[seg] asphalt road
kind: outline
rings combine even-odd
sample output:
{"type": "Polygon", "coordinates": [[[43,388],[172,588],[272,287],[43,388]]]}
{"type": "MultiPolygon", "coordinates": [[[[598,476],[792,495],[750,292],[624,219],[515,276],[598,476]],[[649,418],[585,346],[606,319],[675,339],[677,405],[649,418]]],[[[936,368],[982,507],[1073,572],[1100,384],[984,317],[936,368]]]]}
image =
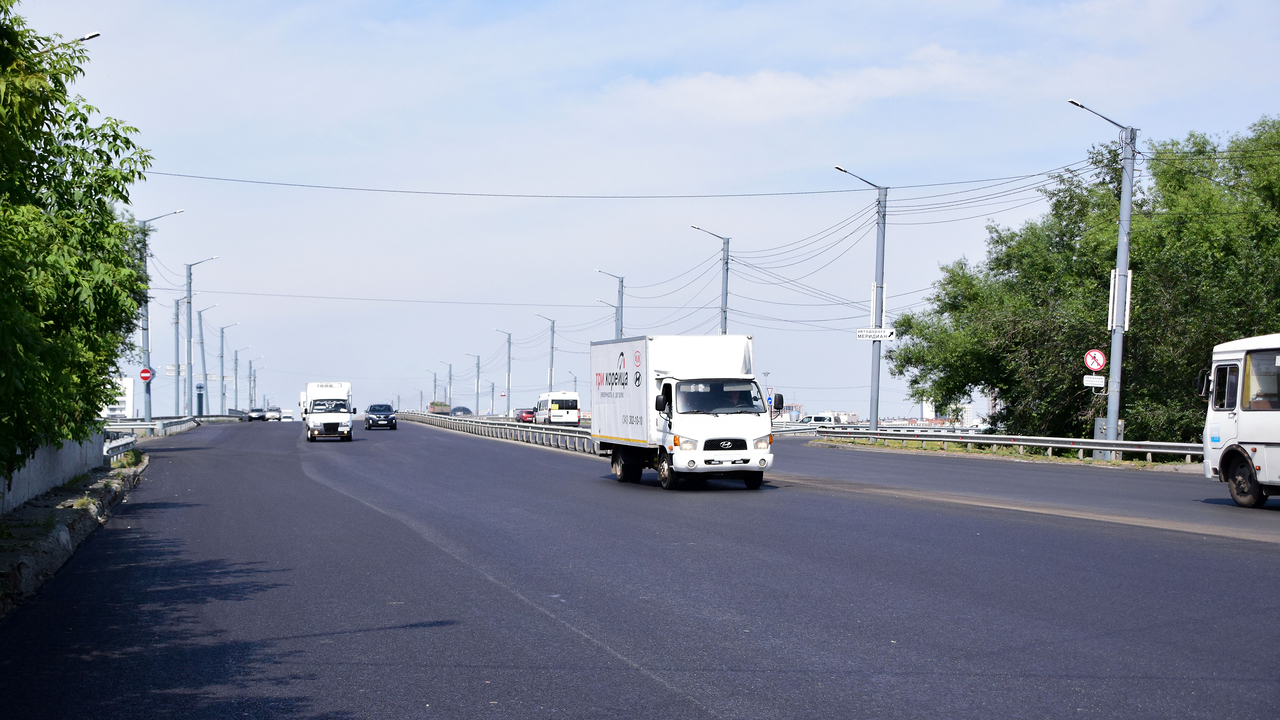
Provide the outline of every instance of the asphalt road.
{"type": "Polygon", "coordinates": [[[664,492],[650,473],[640,485],[617,484],[601,459],[406,424],[395,432],[357,432],[355,443],[304,443],[300,424],[212,425],[147,444],[153,462],[137,492],[38,595],[0,624],[0,705],[6,718],[276,717],[973,718],[1141,717],[1268,718],[1280,717],[1278,542],[1230,538],[1232,521],[1272,534],[1280,527],[1280,512],[1228,507],[1222,486],[1192,477],[805,447],[798,440],[778,443],[779,471],[759,492],[726,482],[681,492],[664,492]],[[1174,527],[1203,524],[1227,531],[1203,533],[1125,522],[1135,516],[1174,527]]]}

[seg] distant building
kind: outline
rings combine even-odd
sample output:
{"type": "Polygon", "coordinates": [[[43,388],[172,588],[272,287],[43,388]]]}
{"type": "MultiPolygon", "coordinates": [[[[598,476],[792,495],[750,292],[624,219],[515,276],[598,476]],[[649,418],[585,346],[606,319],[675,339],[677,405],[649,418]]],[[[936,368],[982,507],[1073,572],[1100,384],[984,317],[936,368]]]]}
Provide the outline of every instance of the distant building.
{"type": "Polygon", "coordinates": [[[114,401],[105,407],[102,413],[103,417],[111,419],[122,419],[134,417],[135,412],[134,395],[134,379],[130,377],[114,378],[117,387],[117,391],[114,401]]]}
{"type": "Polygon", "coordinates": [[[956,418],[942,418],[931,403],[925,401],[921,403],[923,416],[922,420],[926,422],[936,420],[950,421],[950,424],[958,425],[964,427],[982,427],[985,423],[985,419],[976,414],[973,403],[960,405],[961,415],[956,418]]]}

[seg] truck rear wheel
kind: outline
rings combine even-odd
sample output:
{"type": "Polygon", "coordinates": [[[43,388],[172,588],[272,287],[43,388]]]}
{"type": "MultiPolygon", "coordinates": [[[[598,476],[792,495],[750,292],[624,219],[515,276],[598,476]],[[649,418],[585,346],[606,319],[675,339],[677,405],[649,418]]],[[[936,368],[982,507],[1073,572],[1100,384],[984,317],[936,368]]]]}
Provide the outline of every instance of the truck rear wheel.
{"type": "Polygon", "coordinates": [[[1257,481],[1251,464],[1241,459],[1237,459],[1227,476],[1227,483],[1232,499],[1238,506],[1246,508],[1255,508],[1263,506],[1268,500],[1261,486],[1257,481]]]}
{"type": "Polygon", "coordinates": [[[611,470],[615,475],[618,482],[626,482],[624,475],[624,469],[622,459],[622,451],[618,448],[614,448],[611,452],[611,470]]]}
{"type": "Polygon", "coordinates": [[[744,480],[745,487],[750,490],[756,490],[761,488],[763,483],[764,473],[759,471],[745,473],[744,480]]]}
{"type": "Polygon", "coordinates": [[[681,475],[673,469],[671,457],[668,453],[663,452],[659,458],[658,469],[659,480],[663,489],[668,490],[677,490],[681,482],[681,475]]]}

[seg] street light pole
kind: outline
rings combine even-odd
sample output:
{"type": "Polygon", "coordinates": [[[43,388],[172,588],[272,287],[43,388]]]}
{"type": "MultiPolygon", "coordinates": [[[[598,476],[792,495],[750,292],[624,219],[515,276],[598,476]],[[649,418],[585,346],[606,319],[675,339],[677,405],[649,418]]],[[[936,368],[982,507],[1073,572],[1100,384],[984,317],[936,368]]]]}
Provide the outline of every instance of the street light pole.
{"type": "Polygon", "coordinates": [[[567,371],[573,378],[574,388],[573,392],[577,394],[577,379],[576,375],[571,371],[567,371]]]}
{"type": "MultiPolygon", "coordinates": [[[[142,304],[140,321],[142,337],[143,367],[147,368],[152,371],[153,379],[155,370],[151,365],[149,318],[149,308],[150,298],[148,281],[148,293],[142,304]]],[[[151,218],[138,223],[141,236],[141,259],[145,271],[149,251],[149,245],[147,241],[147,227],[149,223],[162,218],[184,212],[183,208],[175,211],[151,218]]],[[[152,379],[147,379],[144,383],[144,421],[152,422],[152,379]]],[[[82,39],[90,39],[90,35],[82,39]]]]}
{"type": "Polygon", "coordinates": [[[1124,126],[1070,98],[1070,104],[1093,114],[1120,129],[1120,136],[1122,151],[1122,179],[1115,277],[1115,290],[1110,299],[1112,303],[1109,314],[1113,321],[1111,332],[1111,365],[1108,379],[1106,437],[1109,442],[1118,438],[1124,335],[1129,326],[1129,301],[1128,294],[1130,282],[1129,262],[1131,214],[1137,129],[1130,126],[1124,126]]]}
{"type": "Polygon", "coordinates": [[[181,417],[181,402],[183,382],[183,376],[180,351],[180,307],[183,299],[179,298],[174,300],[174,315],[173,319],[174,337],[174,356],[175,360],[174,367],[175,386],[174,409],[174,417],[181,417]]]}
{"type": "Polygon", "coordinates": [[[599,273],[608,275],[618,280],[618,295],[617,304],[612,306],[615,308],[615,339],[621,339],[624,333],[623,326],[624,285],[624,277],[596,269],[595,271],[599,273]]]}
{"type": "Polygon", "coordinates": [[[731,238],[722,236],[692,225],[693,229],[698,230],[723,240],[722,267],[722,292],[720,314],[721,314],[720,335],[727,335],[727,306],[728,286],[729,264],[729,242],[731,238]]]}
{"type": "Polygon", "coordinates": [[[507,363],[505,383],[506,413],[507,418],[511,415],[511,374],[512,352],[512,335],[511,333],[495,329],[495,331],[507,335],[507,363]]]}
{"type": "Polygon", "coordinates": [[[535,313],[538,317],[542,317],[550,322],[550,350],[548,376],[548,392],[552,392],[554,385],[554,355],[555,347],[554,343],[555,333],[555,320],[540,314],[535,313]]]}
{"type": "MultiPolygon", "coordinates": [[[[874,286],[873,290],[872,327],[882,329],[884,317],[884,261],[888,187],[876,185],[836,165],[836,170],[853,177],[877,189],[877,237],[874,286]]],[[[881,354],[881,340],[873,339],[869,418],[871,431],[878,431],[879,415],[880,366],[881,354]]]]}
{"type": "Polygon", "coordinates": [[[187,395],[187,410],[189,415],[194,398],[192,357],[193,349],[192,318],[192,268],[196,265],[216,259],[218,255],[193,263],[185,264],[186,285],[185,283],[187,310],[187,326],[186,361],[187,381],[186,385],[187,395]]]}

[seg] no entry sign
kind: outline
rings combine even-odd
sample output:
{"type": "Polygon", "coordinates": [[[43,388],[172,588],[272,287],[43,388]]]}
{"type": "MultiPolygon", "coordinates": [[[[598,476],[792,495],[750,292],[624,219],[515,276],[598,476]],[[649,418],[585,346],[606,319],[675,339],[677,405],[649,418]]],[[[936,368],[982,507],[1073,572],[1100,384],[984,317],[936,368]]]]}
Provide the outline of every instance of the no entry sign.
{"type": "Polygon", "coordinates": [[[1106,357],[1104,353],[1097,349],[1091,349],[1085,355],[1085,363],[1088,369],[1096,372],[1102,370],[1106,365],[1106,357]]]}
{"type": "Polygon", "coordinates": [[[144,368],[140,371],[139,375],[142,381],[148,382],[152,379],[153,375],[153,371],[148,368],[144,368]]]}

